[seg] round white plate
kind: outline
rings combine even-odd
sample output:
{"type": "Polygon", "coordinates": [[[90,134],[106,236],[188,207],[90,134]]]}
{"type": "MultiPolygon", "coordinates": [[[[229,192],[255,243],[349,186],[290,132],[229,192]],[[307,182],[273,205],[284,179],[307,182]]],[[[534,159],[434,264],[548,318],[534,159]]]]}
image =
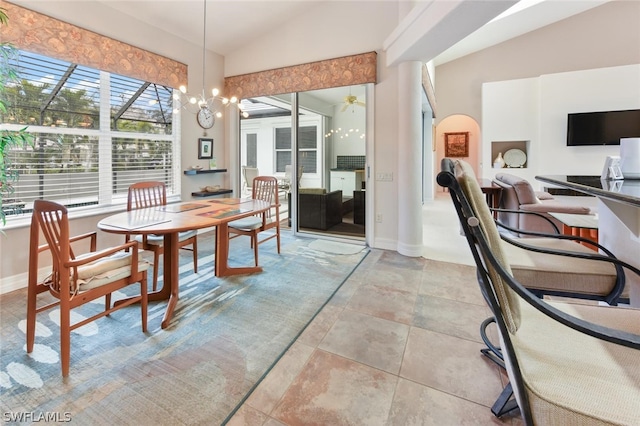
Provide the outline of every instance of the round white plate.
{"type": "Polygon", "coordinates": [[[503,157],[507,166],[515,168],[516,167],[522,167],[525,163],[527,158],[525,153],[521,150],[517,149],[511,149],[506,151],[503,157]]]}

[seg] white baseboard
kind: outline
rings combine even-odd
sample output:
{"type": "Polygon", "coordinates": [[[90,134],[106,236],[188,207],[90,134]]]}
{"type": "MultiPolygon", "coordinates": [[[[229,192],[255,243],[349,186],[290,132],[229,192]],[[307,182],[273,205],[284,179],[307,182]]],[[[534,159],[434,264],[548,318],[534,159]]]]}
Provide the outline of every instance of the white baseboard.
{"type": "Polygon", "coordinates": [[[388,250],[397,251],[398,245],[397,241],[395,240],[380,238],[375,238],[373,241],[373,248],[380,249],[388,250]]]}
{"type": "Polygon", "coordinates": [[[28,272],[0,279],[0,294],[4,294],[27,287],[28,279],[28,272]]]}

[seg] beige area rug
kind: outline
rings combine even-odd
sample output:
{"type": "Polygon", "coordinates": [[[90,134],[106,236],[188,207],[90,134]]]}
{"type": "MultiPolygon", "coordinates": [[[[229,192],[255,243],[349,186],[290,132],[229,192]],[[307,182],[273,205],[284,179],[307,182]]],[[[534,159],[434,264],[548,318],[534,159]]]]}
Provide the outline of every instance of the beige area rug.
{"type": "MultiPolygon", "coordinates": [[[[181,253],[180,298],[170,327],[162,331],[160,324],[167,302],[151,302],[149,308],[149,330],[145,335],[140,328],[140,311],[138,306],[128,307],[77,329],[72,334],[71,369],[69,378],[60,377],[58,317],[56,308],[38,314],[35,351],[29,355],[25,351],[26,290],[19,290],[0,296],[0,332],[2,337],[0,364],[0,396],[4,418],[29,422],[51,413],[80,425],[221,425],[263,377],[348,277],[369,251],[362,247],[350,254],[335,254],[311,247],[312,239],[295,238],[288,232],[282,232],[282,254],[277,255],[274,239],[260,246],[260,263],[264,268],[263,273],[219,279],[213,275],[213,235],[199,235],[199,272],[194,275],[190,252],[181,253]]],[[[251,264],[254,256],[247,239],[239,238],[231,241],[230,262],[231,266],[251,264]]],[[[89,304],[78,309],[75,315],[79,318],[100,309],[102,304],[89,304]]],[[[116,300],[126,294],[113,294],[116,300]]]]}
{"type": "Polygon", "coordinates": [[[333,254],[342,255],[354,255],[363,251],[363,250],[367,250],[365,246],[361,245],[345,243],[328,240],[323,240],[319,239],[313,241],[309,244],[309,248],[320,251],[333,254]]]}

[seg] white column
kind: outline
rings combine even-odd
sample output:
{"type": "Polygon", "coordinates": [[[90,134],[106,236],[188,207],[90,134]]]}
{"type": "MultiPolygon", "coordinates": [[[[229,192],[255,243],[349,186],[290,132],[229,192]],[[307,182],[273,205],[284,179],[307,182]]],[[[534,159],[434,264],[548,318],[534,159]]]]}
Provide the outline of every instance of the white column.
{"type": "Polygon", "coordinates": [[[417,61],[408,61],[398,65],[399,74],[398,89],[398,170],[397,184],[398,192],[398,252],[404,256],[418,257],[422,255],[422,221],[421,180],[422,172],[421,168],[422,148],[421,63],[417,61]]]}

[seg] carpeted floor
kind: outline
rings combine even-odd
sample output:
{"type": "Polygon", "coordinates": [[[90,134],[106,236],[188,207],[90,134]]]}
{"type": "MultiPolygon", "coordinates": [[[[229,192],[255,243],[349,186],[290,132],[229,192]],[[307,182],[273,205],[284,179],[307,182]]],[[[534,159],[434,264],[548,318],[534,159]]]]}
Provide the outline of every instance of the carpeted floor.
{"type": "MultiPolygon", "coordinates": [[[[3,413],[57,413],[62,419],[66,412],[76,424],[107,424],[220,424],[260,380],[368,253],[366,248],[329,252],[309,247],[314,239],[295,238],[283,231],[282,253],[277,255],[274,239],[260,246],[260,261],[264,273],[220,279],[213,277],[213,235],[208,233],[199,237],[199,274],[193,274],[190,252],[181,253],[180,298],[170,329],[162,330],[160,325],[166,302],[151,303],[149,309],[149,333],[143,334],[140,328],[140,312],[137,306],[129,307],[80,328],[72,333],[71,372],[67,379],[61,378],[59,358],[59,332],[55,309],[39,314],[35,351],[28,356],[25,351],[26,289],[0,296],[0,334],[2,338],[0,364],[0,396],[3,413]]],[[[232,241],[230,265],[251,264],[254,258],[247,239],[239,238],[232,241]]],[[[78,315],[86,314],[86,309],[100,310],[100,305],[82,307],[78,315]]]]}

